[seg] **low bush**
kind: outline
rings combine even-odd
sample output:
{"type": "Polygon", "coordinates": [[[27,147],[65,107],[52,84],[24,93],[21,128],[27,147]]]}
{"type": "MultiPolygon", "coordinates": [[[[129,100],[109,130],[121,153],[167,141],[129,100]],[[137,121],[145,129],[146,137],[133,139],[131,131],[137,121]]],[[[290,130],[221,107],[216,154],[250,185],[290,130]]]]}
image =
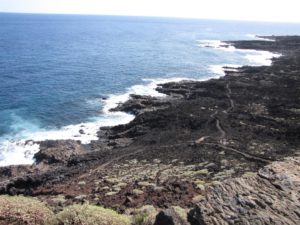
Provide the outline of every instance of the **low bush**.
{"type": "Polygon", "coordinates": [[[48,220],[54,216],[54,213],[43,203],[36,199],[27,197],[19,196],[14,196],[0,195],[0,225],[40,225],[44,225],[48,224],[48,220]]]}
{"type": "Polygon", "coordinates": [[[132,219],[132,225],[153,225],[155,221],[156,216],[158,212],[157,211],[152,205],[146,205],[138,209],[136,209],[131,213],[133,214],[132,219]]]}
{"type": "Polygon", "coordinates": [[[50,225],[106,225],[129,225],[131,224],[130,220],[127,216],[118,214],[118,213],[112,210],[103,208],[101,207],[86,204],[82,205],[74,205],[66,207],[62,212],[58,213],[55,217],[50,223],[50,225]]]}

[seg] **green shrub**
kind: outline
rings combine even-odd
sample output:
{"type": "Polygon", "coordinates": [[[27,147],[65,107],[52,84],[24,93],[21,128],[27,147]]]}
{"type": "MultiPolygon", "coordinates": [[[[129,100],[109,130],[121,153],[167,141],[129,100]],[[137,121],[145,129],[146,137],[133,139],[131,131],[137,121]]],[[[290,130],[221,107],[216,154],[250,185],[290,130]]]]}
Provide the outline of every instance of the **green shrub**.
{"type": "Polygon", "coordinates": [[[182,208],[178,206],[173,206],[171,207],[179,217],[180,218],[184,221],[188,220],[187,219],[188,211],[190,210],[182,208]]]}
{"type": "Polygon", "coordinates": [[[132,224],[135,225],[153,225],[157,214],[157,210],[151,205],[146,205],[138,209],[136,209],[131,213],[133,214],[132,219],[132,224]]]}
{"type": "Polygon", "coordinates": [[[146,213],[142,213],[135,215],[133,218],[133,225],[143,225],[144,222],[149,215],[146,213]]]}
{"type": "Polygon", "coordinates": [[[14,196],[0,195],[0,225],[12,225],[10,224],[19,225],[42,225],[47,224],[47,222],[54,214],[50,209],[45,206],[45,204],[36,199],[27,197],[19,196],[14,196]]]}
{"type": "Polygon", "coordinates": [[[83,205],[74,205],[66,207],[63,211],[57,214],[55,218],[51,221],[50,225],[62,225],[60,224],[67,225],[131,225],[129,218],[127,216],[121,215],[110,209],[105,209],[101,207],[85,204],[83,205]]]}

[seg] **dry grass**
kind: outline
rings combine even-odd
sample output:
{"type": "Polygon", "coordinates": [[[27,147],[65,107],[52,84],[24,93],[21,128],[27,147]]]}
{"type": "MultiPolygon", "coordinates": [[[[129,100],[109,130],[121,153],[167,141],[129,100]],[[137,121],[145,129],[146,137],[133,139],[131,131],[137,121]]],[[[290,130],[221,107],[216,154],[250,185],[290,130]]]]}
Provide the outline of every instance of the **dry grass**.
{"type": "Polygon", "coordinates": [[[131,214],[133,215],[132,218],[132,225],[153,225],[155,221],[156,216],[158,212],[157,211],[152,205],[146,205],[138,209],[134,209],[131,214]]]}
{"type": "Polygon", "coordinates": [[[29,197],[0,195],[0,225],[152,225],[154,222],[158,211],[152,206],[146,205],[139,209],[133,209],[132,216],[123,215],[119,214],[113,210],[87,204],[81,205],[72,205],[65,208],[57,214],[55,214],[42,202],[37,199],[29,197]]]}
{"type": "Polygon", "coordinates": [[[48,208],[47,208],[45,204],[36,199],[32,198],[25,197],[19,196],[10,196],[2,195],[0,198],[0,225],[21,225],[25,224],[30,225],[46,225],[48,220],[54,216],[53,212],[48,208]]]}
{"type": "Polygon", "coordinates": [[[67,225],[129,225],[131,224],[130,220],[127,216],[121,215],[112,210],[103,208],[101,207],[86,204],[82,205],[74,205],[66,207],[63,211],[57,214],[50,224],[53,225],[58,225],[62,224],[67,225]]]}

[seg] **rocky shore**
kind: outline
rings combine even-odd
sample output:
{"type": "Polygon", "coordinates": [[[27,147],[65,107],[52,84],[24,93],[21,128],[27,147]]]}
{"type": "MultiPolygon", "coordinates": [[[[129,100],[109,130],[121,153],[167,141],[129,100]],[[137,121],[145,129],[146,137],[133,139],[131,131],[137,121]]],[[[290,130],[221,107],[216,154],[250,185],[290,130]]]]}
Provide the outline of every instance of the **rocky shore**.
{"type": "Polygon", "coordinates": [[[155,208],[156,215],[149,224],[161,225],[193,224],[296,224],[300,219],[299,189],[300,184],[300,37],[288,36],[284,37],[268,37],[275,41],[237,41],[228,43],[240,49],[266,50],[282,54],[280,58],[273,59],[272,66],[251,67],[245,66],[233,71],[229,69],[224,77],[203,82],[187,81],[159,85],[158,91],[167,95],[166,99],[135,95],[127,102],[114,109],[132,113],[137,117],[129,124],[112,127],[103,127],[98,131],[99,140],[87,145],[72,140],[58,141],[45,141],[40,143],[40,150],[35,156],[36,164],[29,166],[12,166],[0,168],[0,194],[35,196],[49,204],[55,212],[70,204],[87,202],[115,209],[120,213],[133,214],[138,209],[147,205],[155,208]]]}

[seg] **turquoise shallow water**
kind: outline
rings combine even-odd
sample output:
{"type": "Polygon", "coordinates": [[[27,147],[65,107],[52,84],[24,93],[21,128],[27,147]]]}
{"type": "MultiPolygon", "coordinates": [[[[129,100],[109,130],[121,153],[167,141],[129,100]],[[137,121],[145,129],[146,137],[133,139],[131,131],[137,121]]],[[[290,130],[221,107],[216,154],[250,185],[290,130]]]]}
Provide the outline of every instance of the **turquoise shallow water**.
{"type": "Polygon", "coordinates": [[[106,107],[128,97],[125,93],[130,92],[152,94],[155,83],[150,82],[159,79],[169,79],[181,77],[199,79],[204,79],[215,76],[217,71],[211,69],[210,65],[229,64],[249,64],[249,60],[243,51],[225,51],[202,47],[198,40],[226,40],[253,39],[255,34],[270,35],[300,34],[300,24],[259,23],[207,20],[105,16],[47,15],[21,14],[2,14],[0,16],[0,162],[6,160],[5,164],[9,164],[18,158],[18,150],[22,156],[25,150],[30,157],[30,146],[24,149],[24,143],[14,144],[23,139],[37,139],[61,137],[62,133],[57,133],[58,130],[77,132],[80,126],[95,124],[88,132],[93,133],[99,125],[114,124],[131,121],[132,117],[121,114],[107,115],[106,107]],[[110,102],[102,100],[110,96],[110,102]]]}

